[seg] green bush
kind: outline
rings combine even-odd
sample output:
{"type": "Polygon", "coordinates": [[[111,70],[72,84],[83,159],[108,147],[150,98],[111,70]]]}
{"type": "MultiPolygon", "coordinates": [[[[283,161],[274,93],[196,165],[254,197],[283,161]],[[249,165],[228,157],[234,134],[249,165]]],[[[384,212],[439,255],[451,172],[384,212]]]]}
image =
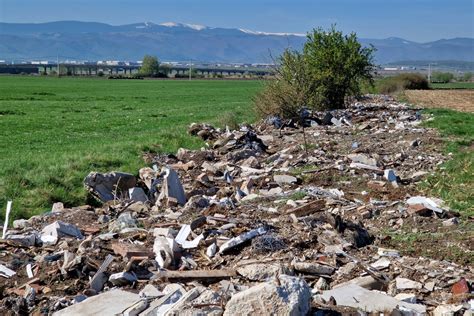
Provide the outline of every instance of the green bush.
{"type": "Polygon", "coordinates": [[[258,114],[262,116],[276,114],[282,117],[289,117],[294,118],[302,107],[313,109],[332,109],[343,108],[348,97],[360,96],[361,92],[360,86],[362,82],[373,83],[372,72],[374,68],[373,61],[374,47],[363,47],[358,41],[355,32],[345,36],[333,26],[330,30],[326,31],[320,28],[316,29],[309,33],[302,52],[287,50],[279,57],[275,80],[267,83],[265,88],[255,99],[255,107],[258,114]]]}
{"type": "Polygon", "coordinates": [[[376,86],[377,93],[390,94],[400,92],[404,90],[424,90],[429,89],[429,84],[427,80],[423,75],[415,73],[404,73],[391,77],[389,77],[379,80],[376,86]]]}

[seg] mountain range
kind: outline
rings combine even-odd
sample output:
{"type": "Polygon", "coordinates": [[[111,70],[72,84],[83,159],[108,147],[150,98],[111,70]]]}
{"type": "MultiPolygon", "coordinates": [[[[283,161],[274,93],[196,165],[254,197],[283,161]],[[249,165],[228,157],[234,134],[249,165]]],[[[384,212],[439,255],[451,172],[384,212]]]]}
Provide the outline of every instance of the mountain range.
{"type": "MultiPolygon", "coordinates": [[[[286,48],[300,49],[306,39],[305,34],[259,32],[242,29],[216,28],[193,24],[169,23],[156,24],[148,22],[115,26],[103,23],[70,21],[59,21],[44,23],[0,23],[0,59],[9,60],[55,60],[59,55],[61,59],[80,60],[128,60],[133,61],[140,60],[146,54],[157,55],[162,61],[190,61],[249,63],[269,63],[286,48]]],[[[424,43],[419,43],[394,37],[383,39],[359,39],[365,45],[373,44],[377,49],[376,62],[382,64],[399,61],[421,60],[434,61],[443,60],[474,61],[474,38],[453,38],[424,43]]]]}

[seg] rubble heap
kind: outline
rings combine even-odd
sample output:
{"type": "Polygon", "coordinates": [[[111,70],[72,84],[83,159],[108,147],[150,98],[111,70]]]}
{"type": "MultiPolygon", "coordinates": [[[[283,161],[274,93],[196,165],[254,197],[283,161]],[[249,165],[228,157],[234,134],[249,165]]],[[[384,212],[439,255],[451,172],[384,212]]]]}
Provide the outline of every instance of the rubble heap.
{"type": "Polygon", "coordinates": [[[408,315],[469,313],[472,304],[473,267],[421,257],[402,256],[398,250],[385,248],[380,232],[386,228],[396,229],[406,223],[442,222],[447,227],[460,223],[459,214],[445,206],[440,199],[418,195],[416,183],[446,160],[439,148],[440,140],[435,131],[420,127],[420,113],[387,97],[372,96],[345,109],[328,113],[310,113],[298,122],[285,122],[277,118],[252,126],[242,126],[239,131],[220,130],[205,124],[191,124],[190,133],[206,141],[206,147],[196,151],[181,149],[176,154],[150,157],[152,167],[141,168],[137,176],[121,172],[91,173],[85,179],[85,186],[104,206],[96,208],[89,206],[66,208],[60,203],[55,204],[51,212],[25,220],[15,220],[0,243],[1,314],[106,315],[208,315],[303,315],[316,312],[353,313],[398,313],[408,315]]]}

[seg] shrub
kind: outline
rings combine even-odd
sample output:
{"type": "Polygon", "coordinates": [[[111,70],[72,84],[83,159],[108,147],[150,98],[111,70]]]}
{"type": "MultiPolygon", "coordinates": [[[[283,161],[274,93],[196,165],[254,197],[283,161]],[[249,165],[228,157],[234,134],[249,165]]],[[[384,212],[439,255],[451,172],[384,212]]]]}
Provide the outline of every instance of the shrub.
{"type": "Polygon", "coordinates": [[[227,126],[228,126],[230,130],[237,130],[239,127],[237,115],[233,112],[224,112],[220,117],[219,121],[220,125],[224,128],[227,126]]]}
{"type": "Polygon", "coordinates": [[[344,35],[333,27],[328,32],[320,28],[314,29],[308,36],[302,52],[287,50],[278,58],[275,80],[267,83],[265,88],[255,99],[255,107],[259,115],[265,115],[276,114],[282,117],[292,118],[296,117],[303,106],[312,109],[330,109],[343,108],[348,97],[361,95],[360,84],[364,82],[373,83],[372,72],[374,68],[373,61],[374,47],[363,47],[358,41],[355,33],[344,35]]]}
{"type": "Polygon", "coordinates": [[[400,92],[404,90],[424,90],[429,89],[429,84],[427,80],[423,75],[414,73],[403,73],[392,77],[388,77],[383,79],[378,82],[377,87],[377,92],[384,94],[390,94],[400,92]]]}

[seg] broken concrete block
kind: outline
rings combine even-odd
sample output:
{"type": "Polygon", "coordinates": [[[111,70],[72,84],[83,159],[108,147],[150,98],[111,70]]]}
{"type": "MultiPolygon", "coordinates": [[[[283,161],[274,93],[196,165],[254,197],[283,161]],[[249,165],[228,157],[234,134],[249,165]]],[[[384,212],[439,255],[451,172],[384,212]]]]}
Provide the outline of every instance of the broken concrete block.
{"type": "Polygon", "coordinates": [[[52,314],[55,316],[72,316],[95,315],[115,315],[121,313],[140,299],[139,295],[117,289],[115,289],[90,297],[79,303],[70,306],[52,314]]]}
{"type": "Polygon", "coordinates": [[[95,196],[104,202],[111,201],[111,200],[124,198],[127,194],[127,190],[136,186],[136,178],[131,174],[119,172],[112,172],[104,174],[95,172],[91,172],[84,180],[84,183],[87,189],[95,196]]]}
{"type": "Polygon", "coordinates": [[[134,188],[129,189],[129,198],[134,201],[137,202],[144,202],[148,201],[148,198],[143,189],[138,187],[134,187],[134,188]]]}
{"type": "Polygon", "coordinates": [[[136,275],[134,273],[128,272],[119,272],[121,273],[117,273],[110,275],[109,280],[114,286],[122,286],[136,282],[138,280],[136,275]]]}
{"type": "Polygon", "coordinates": [[[37,236],[33,233],[29,234],[7,234],[6,238],[4,239],[10,240],[23,246],[27,247],[31,247],[35,245],[36,243],[37,236]]]}
{"type": "Polygon", "coordinates": [[[198,247],[199,243],[204,237],[203,233],[194,239],[194,240],[190,241],[186,240],[191,233],[191,226],[189,225],[183,225],[178,233],[178,234],[175,239],[176,243],[177,243],[182,246],[183,249],[189,249],[198,247]]]}
{"type": "Polygon", "coordinates": [[[339,287],[328,291],[324,291],[321,297],[326,301],[333,297],[338,306],[347,306],[356,308],[367,313],[386,312],[391,312],[400,311],[399,308],[403,308],[403,311],[414,313],[426,313],[426,307],[422,305],[409,303],[398,300],[382,292],[376,291],[371,291],[363,288],[355,284],[349,284],[343,287],[339,287]]]}
{"type": "Polygon", "coordinates": [[[302,272],[311,274],[326,275],[331,275],[334,273],[335,269],[333,267],[314,262],[295,262],[292,264],[295,270],[302,272]]]}
{"type": "Polygon", "coordinates": [[[151,284],[147,284],[139,293],[139,296],[142,297],[152,298],[161,297],[165,295],[164,293],[159,290],[158,289],[158,288],[151,284]]]}
{"type": "Polygon", "coordinates": [[[455,217],[445,220],[442,222],[443,226],[449,227],[450,226],[454,226],[459,224],[459,219],[456,217],[455,217]]]}
{"type": "Polygon", "coordinates": [[[373,158],[369,158],[367,155],[363,154],[349,154],[348,157],[350,159],[355,163],[358,163],[371,166],[373,167],[377,167],[377,160],[373,158]]]}
{"type": "Polygon", "coordinates": [[[278,275],[287,274],[288,276],[292,272],[286,267],[280,264],[276,263],[255,263],[253,264],[245,264],[237,268],[237,273],[242,276],[252,281],[265,281],[278,275]]]}
{"type": "Polygon", "coordinates": [[[44,244],[55,244],[60,237],[74,237],[78,239],[82,239],[84,238],[80,230],[76,226],[61,221],[57,221],[43,228],[40,238],[44,244]]]}
{"type": "Polygon", "coordinates": [[[396,281],[396,286],[397,290],[403,290],[416,289],[420,289],[424,286],[419,282],[417,282],[409,279],[398,277],[394,280],[396,281]]]}
{"type": "Polygon", "coordinates": [[[185,193],[178,175],[173,169],[169,167],[165,167],[163,172],[165,172],[163,185],[161,194],[159,199],[171,197],[177,200],[178,204],[182,205],[186,205],[186,198],[185,193]]]}
{"type": "Polygon", "coordinates": [[[273,177],[274,181],[280,184],[292,184],[297,183],[297,178],[293,176],[287,175],[274,175],[273,177]]]}
{"type": "Polygon", "coordinates": [[[9,278],[16,274],[16,272],[1,264],[0,265],[0,277],[9,278]]]}
{"type": "Polygon", "coordinates": [[[247,290],[234,294],[226,305],[224,315],[290,315],[294,316],[299,315],[305,315],[310,311],[311,290],[304,280],[300,278],[284,275],[280,275],[278,279],[278,283],[273,280],[253,286],[247,290]]]}
{"type": "Polygon", "coordinates": [[[156,300],[152,301],[147,309],[143,311],[140,315],[146,316],[165,315],[174,305],[176,303],[187,293],[183,287],[178,284],[168,284],[163,290],[164,296],[156,300]]]}
{"type": "MultiPolygon", "coordinates": [[[[435,308],[432,313],[433,316],[450,316],[457,315],[457,312],[461,311],[463,309],[463,305],[461,304],[458,305],[454,304],[448,304],[444,305],[440,305],[435,308]]],[[[463,314],[466,315],[470,315],[468,314],[463,314]]]]}
{"type": "Polygon", "coordinates": [[[216,243],[212,243],[211,245],[207,247],[206,251],[206,255],[210,258],[214,257],[217,252],[217,247],[216,243]]]}
{"type": "Polygon", "coordinates": [[[401,301],[409,303],[416,304],[417,301],[416,294],[412,293],[398,293],[394,298],[401,301]]]}

